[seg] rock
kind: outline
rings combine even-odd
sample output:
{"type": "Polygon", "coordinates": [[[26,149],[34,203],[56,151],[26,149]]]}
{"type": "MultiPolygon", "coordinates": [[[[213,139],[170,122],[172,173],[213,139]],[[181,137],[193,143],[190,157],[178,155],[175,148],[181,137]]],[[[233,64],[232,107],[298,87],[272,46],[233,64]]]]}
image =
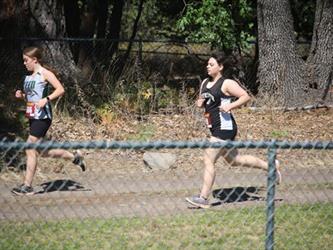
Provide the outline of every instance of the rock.
{"type": "Polygon", "coordinates": [[[145,165],[151,169],[155,170],[155,169],[159,170],[164,169],[162,170],[169,169],[173,166],[172,165],[176,162],[176,155],[169,153],[148,152],[147,152],[145,152],[143,156],[143,160],[145,165]]]}

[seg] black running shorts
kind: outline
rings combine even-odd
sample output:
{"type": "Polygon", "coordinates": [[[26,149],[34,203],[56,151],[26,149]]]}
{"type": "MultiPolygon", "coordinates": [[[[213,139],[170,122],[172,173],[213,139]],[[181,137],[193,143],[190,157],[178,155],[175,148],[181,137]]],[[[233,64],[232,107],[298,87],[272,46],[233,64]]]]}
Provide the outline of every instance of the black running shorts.
{"type": "Polygon", "coordinates": [[[234,140],[237,134],[237,129],[229,130],[222,130],[216,129],[218,130],[211,130],[211,132],[212,136],[213,136],[222,140],[234,140]]]}
{"type": "Polygon", "coordinates": [[[51,119],[44,119],[40,120],[36,119],[29,119],[30,131],[30,135],[37,137],[37,138],[41,138],[45,136],[48,130],[51,125],[51,119]]]}

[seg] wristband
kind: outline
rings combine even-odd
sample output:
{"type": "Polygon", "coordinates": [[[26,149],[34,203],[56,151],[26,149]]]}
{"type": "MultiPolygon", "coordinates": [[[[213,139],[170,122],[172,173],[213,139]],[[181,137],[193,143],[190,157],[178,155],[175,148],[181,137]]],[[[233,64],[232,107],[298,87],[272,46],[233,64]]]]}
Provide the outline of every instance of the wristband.
{"type": "Polygon", "coordinates": [[[50,99],[48,95],[46,98],[49,103],[50,101],[50,99]]]}

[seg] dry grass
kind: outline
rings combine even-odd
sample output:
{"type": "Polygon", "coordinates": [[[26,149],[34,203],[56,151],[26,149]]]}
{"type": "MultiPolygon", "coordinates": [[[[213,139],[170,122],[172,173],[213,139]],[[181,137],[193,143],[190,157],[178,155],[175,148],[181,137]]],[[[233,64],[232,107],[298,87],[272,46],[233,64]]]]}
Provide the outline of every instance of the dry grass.
{"type": "MultiPolygon", "coordinates": [[[[63,115],[57,114],[49,134],[53,140],[61,141],[102,140],[200,140],[209,137],[209,132],[205,127],[201,110],[190,107],[181,114],[171,113],[162,115],[158,114],[142,117],[139,121],[135,115],[128,114],[118,117],[110,123],[106,122],[95,124],[87,120],[79,120],[63,115]]],[[[239,130],[238,140],[268,140],[273,139],[295,141],[333,141],[333,109],[322,109],[298,112],[262,111],[253,111],[246,108],[234,111],[239,130]]],[[[142,161],[143,150],[83,150],[86,154],[87,162],[95,174],[109,172],[113,174],[140,173],[145,170],[142,161]]],[[[315,150],[292,150],[284,149],[277,152],[282,165],[291,169],[296,168],[310,168],[315,166],[325,168],[332,165],[333,160],[330,150],[323,151],[315,150]]],[[[190,176],[202,171],[202,149],[175,149],[169,150],[165,149],[159,151],[171,151],[177,155],[176,169],[190,176]]],[[[79,174],[76,168],[73,168],[71,162],[40,158],[41,167],[37,173],[37,179],[43,180],[49,178],[53,175],[62,176],[79,174]]],[[[267,149],[240,149],[241,153],[255,155],[263,159],[267,158],[267,149]]],[[[217,164],[217,171],[223,171],[227,168],[231,168],[236,171],[251,171],[247,169],[228,166],[222,159],[217,164]]],[[[11,171],[3,171],[0,179],[18,181],[20,177],[11,171]]]]}

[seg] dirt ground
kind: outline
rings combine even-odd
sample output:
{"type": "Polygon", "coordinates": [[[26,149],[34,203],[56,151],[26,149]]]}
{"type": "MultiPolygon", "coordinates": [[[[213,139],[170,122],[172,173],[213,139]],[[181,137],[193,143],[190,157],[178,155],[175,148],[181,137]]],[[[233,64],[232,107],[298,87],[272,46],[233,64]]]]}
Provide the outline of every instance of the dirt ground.
{"type": "MultiPolygon", "coordinates": [[[[58,219],[73,218],[128,216],[147,216],[179,213],[191,213],[197,211],[188,207],[184,200],[186,196],[197,194],[200,188],[203,165],[202,161],[203,149],[164,149],[159,151],[173,153],[178,157],[176,163],[168,170],[151,170],[144,165],[142,157],[145,150],[121,150],[83,149],[88,169],[83,173],[71,163],[61,160],[41,158],[34,183],[37,194],[29,197],[18,197],[9,193],[12,187],[22,182],[23,171],[14,171],[9,167],[0,172],[0,220],[58,219]],[[25,213],[21,214],[19,207],[24,208],[25,213]]],[[[86,120],[79,120],[68,117],[59,116],[54,120],[51,131],[52,139],[61,141],[100,140],[134,140],[138,139],[161,140],[201,140],[209,135],[204,125],[201,112],[191,108],[179,114],[152,115],[139,120],[129,116],[110,123],[103,121],[98,125],[86,120]]],[[[272,139],[294,141],[333,141],[333,109],[321,109],[306,111],[279,112],[271,110],[255,111],[244,108],[234,113],[239,129],[239,140],[268,140],[272,139]]],[[[301,150],[280,149],[277,153],[282,165],[283,183],[277,187],[277,194],[276,198],[278,202],[300,202],[333,201],[333,150],[320,151],[316,150],[301,150]]],[[[259,170],[230,166],[221,158],[216,165],[217,177],[212,199],[213,209],[223,209],[235,206],[265,206],[266,187],[266,173],[259,170]]],[[[267,150],[241,149],[241,154],[251,154],[266,159],[267,150]]]]}

